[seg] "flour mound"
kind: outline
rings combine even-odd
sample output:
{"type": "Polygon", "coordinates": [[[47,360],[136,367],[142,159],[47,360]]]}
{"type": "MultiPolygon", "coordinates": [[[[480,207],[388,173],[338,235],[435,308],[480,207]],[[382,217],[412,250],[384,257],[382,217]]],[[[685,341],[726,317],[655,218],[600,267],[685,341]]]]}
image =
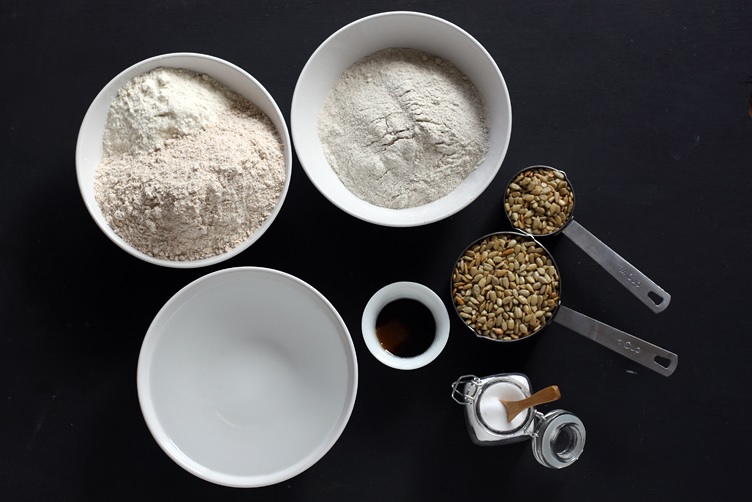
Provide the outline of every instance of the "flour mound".
{"type": "Polygon", "coordinates": [[[419,206],[436,200],[450,193],[483,161],[488,150],[488,136],[483,105],[479,93],[471,81],[451,63],[414,49],[386,49],[361,59],[343,73],[328,96],[319,116],[318,132],[327,160],[343,184],[359,198],[378,206],[396,209],[419,206]]]}
{"type": "Polygon", "coordinates": [[[230,251],[259,229],[274,210],[283,190],[286,178],[284,149],[274,125],[256,106],[208,77],[188,71],[162,68],[138,77],[125,86],[112,105],[105,136],[105,154],[95,173],[95,197],[110,227],[123,239],[137,249],[153,257],[175,261],[203,259],[230,251]]]}
{"type": "Polygon", "coordinates": [[[158,68],[150,72],[137,76],[121,88],[117,97],[110,107],[103,142],[105,155],[144,152],[161,149],[172,139],[197,132],[210,123],[217,121],[221,112],[232,105],[232,99],[237,97],[223,89],[219,83],[205,75],[200,75],[182,69],[158,68]]]}

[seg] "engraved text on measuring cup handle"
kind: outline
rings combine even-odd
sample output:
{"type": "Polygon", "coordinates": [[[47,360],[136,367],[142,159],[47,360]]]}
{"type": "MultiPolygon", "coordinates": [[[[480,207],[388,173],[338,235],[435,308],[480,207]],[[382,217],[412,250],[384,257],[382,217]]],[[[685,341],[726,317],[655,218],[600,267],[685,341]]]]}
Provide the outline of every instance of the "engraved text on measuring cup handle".
{"type": "Polygon", "coordinates": [[[626,357],[664,376],[670,376],[675,370],[678,363],[678,356],[667,350],[570,309],[566,306],[560,305],[553,319],[557,323],[562,325],[581,335],[586,337],[605,347],[626,357]]]}
{"type": "Polygon", "coordinates": [[[667,308],[671,299],[670,295],[654,282],[574,220],[573,220],[561,231],[614,277],[655,313],[661,312],[667,308]]]}

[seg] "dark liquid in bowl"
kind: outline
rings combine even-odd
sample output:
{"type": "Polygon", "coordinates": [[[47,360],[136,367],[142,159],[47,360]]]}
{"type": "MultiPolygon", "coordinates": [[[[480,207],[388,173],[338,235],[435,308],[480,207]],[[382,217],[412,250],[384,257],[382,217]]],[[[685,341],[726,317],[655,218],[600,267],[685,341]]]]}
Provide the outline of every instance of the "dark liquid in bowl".
{"type": "Polygon", "coordinates": [[[376,322],[376,334],[382,347],[389,352],[398,357],[413,357],[421,354],[429,348],[435,338],[436,322],[430,310],[422,303],[416,300],[408,299],[398,299],[387,304],[378,314],[376,322]]]}

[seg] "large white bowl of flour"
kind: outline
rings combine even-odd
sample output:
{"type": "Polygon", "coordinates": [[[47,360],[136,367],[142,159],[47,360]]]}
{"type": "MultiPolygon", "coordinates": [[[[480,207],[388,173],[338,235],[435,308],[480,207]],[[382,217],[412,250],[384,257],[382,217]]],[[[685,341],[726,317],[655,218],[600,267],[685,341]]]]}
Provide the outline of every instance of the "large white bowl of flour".
{"type": "Polygon", "coordinates": [[[284,117],[271,95],[255,78],[239,67],[215,57],[196,53],[174,53],[152,57],[131,66],[112,79],[95,98],[84,117],[79,133],[76,150],[77,179],[85,205],[99,228],[118,246],[141,260],[166,267],[191,268],[212,265],[237,255],[258,240],[274,221],[287,194],[292,168],[292,145],[284,117]],[[226,89],[243,103],[252,105],[259,127],[236,124],[237,116],[228,117],[223,101],[226,89]],[[263,171],[268,163],[263,160],[270,151],[269,144],[274,147],[274,173],[263,171]],[[102,175],[101,162],[118,156],[117,162],[110,162],[111,173],[106,179],[102,175]],[[159,170],[164,163],[174,164],[169,171],[159,170]],[[127,96],[118,92],[128,88],[127,96]],[[112,112],[117,120],[107,119],[112,112]]]}
{"type": "Polygon", "coordinates": [[[440,18],[417,12],[396,11],[373,15],[356,21],[335,32],[316,49],[301,72],[293,95],[291,111],[291,132],[297,156],[311,181],[327,199],[344,211],[364,221],[385,226],[406,227],[428,224],[453,215],[475,200],[490,184],[500,168],[507,151],[511,134],[511,102],[504,79],[494,60],[479,42],[462,29],[440,18]],[[423,53],[423,65],[443,70],[443,83],[435,84],[435,79],[424,80],[413,70],[422,64],[413,54],[402,54],[399,70],[382,69],[370,59],[383,56],[384,51],[423,53]],[[478,117],[470,114],[476,103],[479,97],[487,145],[475,140],[478,117]],[[432,162],[436,172],[409,172],[413,168],[424,168],[432,162]],[[475,96],[468,96],[467,84],[474,87],[475,96]]]}

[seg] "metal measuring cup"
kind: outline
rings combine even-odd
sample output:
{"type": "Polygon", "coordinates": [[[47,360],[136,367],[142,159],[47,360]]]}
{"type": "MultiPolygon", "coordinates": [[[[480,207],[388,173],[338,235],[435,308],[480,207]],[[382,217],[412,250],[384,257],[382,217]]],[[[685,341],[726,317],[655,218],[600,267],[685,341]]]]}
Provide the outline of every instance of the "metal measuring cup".
{"type": "Polygon", "coordinates": [[[667,308],[671,298],[668,293],[573,219],[575,201],[572,186],[565,172],[548,166],[535,165],[524,169],[515,175],[507,186],[505,193],[504,210],[511,224],[516,228],[528,234],[541,237],[562,233],[569,238],[654,312],[659,313],[667,308]],[[539,184],[532,189],[531,185],[542,179],[547,180],[546,187],[542,188],[539,184]]]}
{"type": "Polygon", "coordinates": [[[475,241],[466,248],[456,261],[450,280],[450,290],[455,310],[461,319],[476,336],[503,343],[511,343],[527,339],[543,330],[547,325],[554,321],[664,376],[670,376],[675,370],[679,360],[676,354],[561,305],[561,279],[558,267],[549,251],[532,236],[520,232],[508,231],[489,234],[475,241]]]}

